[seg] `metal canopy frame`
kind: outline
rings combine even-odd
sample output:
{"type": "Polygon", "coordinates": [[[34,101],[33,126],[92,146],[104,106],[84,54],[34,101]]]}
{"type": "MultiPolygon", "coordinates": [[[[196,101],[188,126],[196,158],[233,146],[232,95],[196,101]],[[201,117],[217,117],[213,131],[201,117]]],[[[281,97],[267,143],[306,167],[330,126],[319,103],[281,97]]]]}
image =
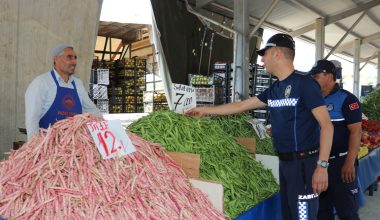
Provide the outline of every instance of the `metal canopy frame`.
{"type": "MultiPolygon", "coordinates": [[[[257,21],[257,24],[249,34],[249,29],[250,17],[248,11],[248,6],[249,0],[235,0],[234,2],[233,21],[234,19],[233,28],[228,27],[223,24],[197,12],[189,5],[188,0],[185,0],[188,11],[193,14],[197,16],[200,20],[209,22],[222,28],[223,29],[233,33],[234,48],[233,63],[232,65],[233,73],[232,97],[231,98],[232,102],[241,100],[249,97],[249,76],[245,73],[249,72],[248,58],[250,57],[248,47],[249,49],[249,40],[254,36],[257,31],[279,2],[281,0],[274,0],[266,11],[264,15],[261,19],[257,21]]],[[[200,8],[212,2],[208,0],[196,0],[196,7],[200,8]]]]}
{"type": "MultiPolygon", "coordinates": [[[[333,2],[334,7],[329,10],[335,12],[325,13],[322,5],[322,0],[315,1],[297,0],[283,0],[279,5],[277,0],[273,0],[269,8],[266,0],[250,0],[249,5],[250,13],[255,7],[266,12],[258,18],[252,14],[248,15],[248,19],[250,23],[254,28],[251,34],[261,26],[283,32],[308,41],[316,43],[316,59],[320,59],[324,57],[323,52],[324,48],[332,50],[325,58],[327,58],[332,54],[340,53],[347,56],[352,57],[354,65],[354,93],[358,96],[359,78],[359,72],[368,64],[377,65],[378,71],[378,76],[377,81],[380,82],[380,66],[379,62],[380,52],[380,32],[372,33],[368,35],[356,32],[355,28],[360,29],[360,25],[372,25],[370,30],[376,30],[380,25],[379,8],[380,10],[380,0],[349,0],[345,2],[333,2]],[[307,12],[316,19],[305,25],[294,27],[290,24],[284,25],[284,22],[275,19],[279,17],[286,20],[286,17],[276,16],[284,10],[292,7],[303,13],[307,12]],[[333,41],[337,41],[334,46],[330,45],[332,40],[330,39],[330,44],[325,42],[325,32],[325,27],[329,25],[333,25],[345,33],[333,41]],[[352,19],[353,16],[359,16],[348,28],[342,19],[352,19]],[[314,37],[310,37],[310,31],[315,31],[314,37]],[[351,36],[349,41],[345,40],[347,36],[351,36]],[[366,63],[360,67],[360,62],[366,63]],[[273,8],[277,8],[276,12],[273,12],[273,8]],[[362,45],[369,45],[366,48],[362,45]],[[272,13],[272,17],[267,16],[272,13]],[[366,50],[365,53],[361,50],[366,50]]],[[[195,4],[198,10],[204,10],[224,16],[231,19],[236,18],[234,11],[236,5],[234,0],[188,0],[192,3],[195,4]]],[[[242,51],[235,51],[235,53],[242,53],[242,51]]]]}

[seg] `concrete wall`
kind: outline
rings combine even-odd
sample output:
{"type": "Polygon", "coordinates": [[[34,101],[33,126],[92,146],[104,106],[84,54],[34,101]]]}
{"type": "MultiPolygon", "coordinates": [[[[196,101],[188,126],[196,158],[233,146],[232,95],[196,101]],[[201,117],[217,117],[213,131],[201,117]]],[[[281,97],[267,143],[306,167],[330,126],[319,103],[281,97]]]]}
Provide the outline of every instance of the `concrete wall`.
{"type": "Polygon", "coordinates": [[[72,44],[77,52],[78,56],[78,63],[76,71],[76,76],[82,79],[86,85],[88,85],[90,73],[92,58],[97,32],[98,23],[102,2],[102,0],[83,0],[79,1],[65,0],[0,0],[0,28],[1,32],[0,41],[0,132],[0,159],[3,155],[3,152],[8,151],[12,146],[13,141],[24,140],[27,138],[18,132],[19,127],[25,128],[24,108],[25,110],[24,97],[25,91],[28,85],[35,76],[52,69],[52,59],[50,55],[51,50],[57,43],[65,43],[72,44]]]}

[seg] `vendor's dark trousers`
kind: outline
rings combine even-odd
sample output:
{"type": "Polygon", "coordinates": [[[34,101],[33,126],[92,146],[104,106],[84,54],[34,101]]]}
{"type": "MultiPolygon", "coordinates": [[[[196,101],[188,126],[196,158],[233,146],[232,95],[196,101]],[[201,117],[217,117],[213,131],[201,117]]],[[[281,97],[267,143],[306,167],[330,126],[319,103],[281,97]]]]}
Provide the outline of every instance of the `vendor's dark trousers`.
{"type": "Polygon", "coordinates": [[[316,220],[318,211],[318,196],[313,193],[312,184],[312,176],[317,164],[317,154],[307,158],[288,160],[280,160],[279,168],[280,176],[280,189],[282,213],[284,220],[316,220]]]}
{"type": "Polygon", "coordinates": [[[319,203],[318,220],[335,220],[334,211],[334,207],[340,220],[359,220],[358,211],[359,207],[358,202],[358,190],[357,180],[351,183],[343,183],[341,176],[341,170],[344,163],[346,157],[339,157],[334,159],[330,159],[329,162],[330,164],[328,169],[329,179],[329,185],[327,190],[320,195],[319,199],[319,203]]]}

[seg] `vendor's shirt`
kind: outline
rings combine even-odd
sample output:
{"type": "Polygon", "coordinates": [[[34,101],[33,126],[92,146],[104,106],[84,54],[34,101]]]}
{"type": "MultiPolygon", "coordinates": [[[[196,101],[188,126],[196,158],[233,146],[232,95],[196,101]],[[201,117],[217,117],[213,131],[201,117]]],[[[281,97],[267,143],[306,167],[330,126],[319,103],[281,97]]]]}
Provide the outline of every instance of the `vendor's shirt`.
{"type": "MultiPolygon", "coordinates": [[[[56,96],[57,87],[51,74],[50,71],[35,78],[28,87],[25,94],[25,122],[28,136],[28,140],[30,138],[39,131],[39,121],[45,114],[49,109],[53,103],[56,96]]],[[[74,76],[70,76],[67,84],[54,69],[54,73],[60,86],[72,89],[75,89],[72,83],[74,80],[76,87],[77,91],[82,107],[82,112],[89,112],[93,113],[97,115],[101,115],[100,111],[96,107],[89,97],[85,89],[82,81],[74,76]]]]}
{"type": "Polygon", "coordinates": [[[312,113],[311,110],[317,107],[324,105],[324,100],[318,83],[309,75],[302,75],[299,71],[295,71],[285,79],[281,81],[278,80],[262,93],[257,96],[259,100],[267,104],[270,112],[273,139],[274,145],[277,151],[281,153],[285,153],[298,151],[315,148],[319,148],[320,129],[319,125],[312,113]]]}
{"type": "Polygon", "coordinates": [[[337,83],[334,88],[329,95],[325,97],[325,101],[327,109],[334,127],[333,143],[330,155],[335,156],[339,155],[339,153],[344,153],[348,151],[349,137],[350,133],[347,126],[351,124],[357,123],[362,121],[362,113],[359,100],[351,93],[345,90],[340,88],[337,83]]]}

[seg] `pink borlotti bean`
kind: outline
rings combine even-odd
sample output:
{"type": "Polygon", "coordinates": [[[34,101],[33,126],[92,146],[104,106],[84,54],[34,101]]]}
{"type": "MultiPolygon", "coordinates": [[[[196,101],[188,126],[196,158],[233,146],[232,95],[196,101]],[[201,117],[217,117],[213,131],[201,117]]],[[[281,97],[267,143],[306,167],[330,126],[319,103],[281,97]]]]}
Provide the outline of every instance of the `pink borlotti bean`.
{"type": "Polygon", "coordinates": [[[148,142],[134,134],[128,133],[129,137],[136,148],[136,152],[121,158],[103,160],[87,130],[86,123],[103,120],[93,115],[83,114],[56,123],[51,127],[41,132],[26,143],[19,150],[10,152],[8,158],[0,163],[0,216],[9,219],[150,219],[225,219],[224,214],[216,211],[203,193],[192,187],[185,174],[173,160],[167,156],[159,145],[148,142]]]}

